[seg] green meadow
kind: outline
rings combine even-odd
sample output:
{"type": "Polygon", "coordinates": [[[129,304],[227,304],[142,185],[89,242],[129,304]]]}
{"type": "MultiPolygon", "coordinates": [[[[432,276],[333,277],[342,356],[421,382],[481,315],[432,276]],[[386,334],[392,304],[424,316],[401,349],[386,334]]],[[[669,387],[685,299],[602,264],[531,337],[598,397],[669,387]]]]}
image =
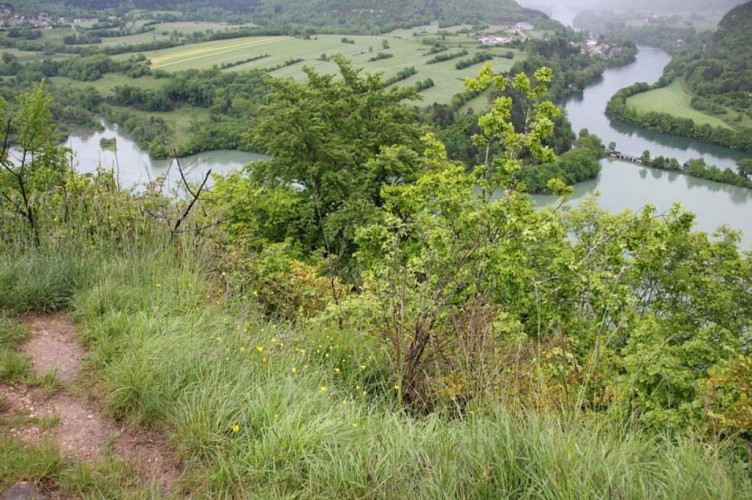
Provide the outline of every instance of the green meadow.
{"type": "Polygon", "coordinates": [[[134,45],[169,40],[171,36],[176,34],[185,35],[191,35],[195,33],[200,33],[212,30],[217,32],[222,31],[229,31],[237,29],[243,26],[231,26],[224,23],[208,22],[168,22],[155,25],[153,31],[118,37],[113,37],[103,38],[100,45],[105,46],[134,45]]]}
{"type": "Polygon", "coordinates": [[[693,96],[688,90],[680,79],[675,79],[670,85],[635,95],[627,99],[627,106],[639,113],[655,112],[666,113],[679,117],[692,119],[696,124],[706,124],[716,127],[730,128],[728,124],[720,118],[694,109],[690,104],[693,96]]]}

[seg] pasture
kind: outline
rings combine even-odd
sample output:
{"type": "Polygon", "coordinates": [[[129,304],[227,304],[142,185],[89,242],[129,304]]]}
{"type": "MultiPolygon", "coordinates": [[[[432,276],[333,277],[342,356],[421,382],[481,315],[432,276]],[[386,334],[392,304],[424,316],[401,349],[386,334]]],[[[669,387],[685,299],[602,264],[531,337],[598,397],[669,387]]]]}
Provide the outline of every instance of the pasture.
{"type": "Polygon", "coordinates": [[[728,124],[720,118],[694,109],[691,105],[692,94],[686,89],[681,79],[675,79],[669,86],[634,95],[627,100],[627,106],[639,113],[646,113],[651,111],[670,114],[677,117],[690,119],[697,124],[706,124],[716,127],[730,128],[728,124]]]}

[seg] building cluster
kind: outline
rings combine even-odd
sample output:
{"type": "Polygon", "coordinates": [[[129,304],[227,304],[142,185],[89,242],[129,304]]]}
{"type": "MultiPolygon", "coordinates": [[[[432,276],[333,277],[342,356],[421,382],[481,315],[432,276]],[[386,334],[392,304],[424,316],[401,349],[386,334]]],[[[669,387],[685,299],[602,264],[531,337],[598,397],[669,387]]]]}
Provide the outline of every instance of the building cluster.
{"type": "Polygon", "coordinates": [[[22,14],[18,14],[7,8],[0,9],[0,29],[14,29],[28,26],[34,29],[50,29],[54,27],[67,26],[71,25],[73,21],[62,17],[52,16],[46,13],[41,13],[34,16],[26,16],[22,14]]]}
{"type": "Polygon", "coordinates": [[[496,46],[509,44],[514,41],[514,37],[517,36],[522,35],[524,31],[529,31],[535,29],[532,24],[525,22],[519,22],[514,25],[508,27],[505,31],[505,36],[499,35],[486,35],[478,37],[478,41],[481,45],[488,46],[496,46]]]}

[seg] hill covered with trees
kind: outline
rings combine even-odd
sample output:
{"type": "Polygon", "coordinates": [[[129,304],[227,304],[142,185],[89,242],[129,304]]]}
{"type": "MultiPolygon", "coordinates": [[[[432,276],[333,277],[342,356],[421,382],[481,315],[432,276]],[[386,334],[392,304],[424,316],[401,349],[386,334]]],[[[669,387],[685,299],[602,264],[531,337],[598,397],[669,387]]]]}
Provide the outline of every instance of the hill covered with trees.
{"type": "Polygon", "coordinates": [[[713,34],[702,39],[678,54],[667,68],[665,74],[666,78],[675,78],[684,77],[689,88],[696,96],[692,104],[695,108],[713,113],[732,112],[736,113],[742,118],[752,119],[752,50],[752,1],[734,8],[726,14],[713,34]]]}
{"type": "Polygon", "coordinates": [[[375,25],[394,24],[414,25],[439,19],[448,23],[489,23],[526,20],[542,20],[546,18],[542,13],[521,7],[513,0],[461,0],[457,1],[441,0],[384,0],[377,2],[361,0],[336,1],[332,0],[220,0],[209,2],[201,0],[50,0],[36,3],[40,6],[48,5],[63,8],[95,10],[99,11],[109,9],[120,10],[143,9],[159,11],[177,10],[183,12],[226,11],[228,20],[239,15],[249,16],[261,24],[284,24],[291,23],[315,26],[370,23],[375,25]]]}

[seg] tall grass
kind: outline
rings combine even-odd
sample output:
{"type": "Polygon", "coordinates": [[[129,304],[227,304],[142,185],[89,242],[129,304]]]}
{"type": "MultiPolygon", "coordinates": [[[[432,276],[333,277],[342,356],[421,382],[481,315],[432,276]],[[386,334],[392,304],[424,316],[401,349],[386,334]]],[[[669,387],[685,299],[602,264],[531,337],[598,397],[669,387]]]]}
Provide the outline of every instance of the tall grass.
{"type": "MultiPolygon", "coordinates": [[[[689,437],[670,439],[622,427],[601,415],[512,412],[497,402],[480,403],[451,417],[439,413],[417,418],[403,412],[398,403],[401,388],[390,385],[384,352],[376,339],[356,331],[329,329],[326,324],[292,325],[263,318],[252,298],[234,296],[229,278],[218,271],[215,250],[190,237],[172,239],[168,231],[148,222],[130,233],[113,230],[112,240],[81,231],[34,249],[0,252],[0,311],[13,315],[69,309],[89,350],[86,365],[93,395],[101,397],[109,414],[166,432],[184,466],[181,494],[206,497],[309,498],[647,498],[735,498],[752,496],[752,484],[742,463],[720,443],[708,443],[689,437]]],[[[117,465],[103,465],[109,472],[98,482],[96,467],[72,469],[51,449],[29,450],[0,432],[1,487],[21,477],[67,485],[63,492],[107,497],[133,488],[132,477],[117,465]],[[42,459],[24,464],[14,458],[28,452],[42,459]]],[[[1,347],[12,352],[24,333],[3,322],[1,347]]],[[[103,211],[102,219],[109,221],[110,212],[103,211]]]]}
{"type": "Polygon", "coordinates": [[[24,443],[0,432],[0,491],[5,491],[18,481],[31,481],[37,491],[52,490],[54,498],[156,498],[156,489],[143,488],[138,485],[132,467],[122,461],[108,457],[103,458],[93,463],[84,464],[71,461],[62,455],[56,444],[50,441],[34,444],[24,443]]]}
{"type": "Polygon", "coordinates": [[[421,498],[646,498],[728,498],[752,495],[748,474],[722,443],[707,443],[687,437],[675,440],[622,428],[598,415],[575,415],[568,418],[542,413],[514,414],[494,402],[482,405],[456,419],[436,414],[420,418],[404,414],[394,402],[397,389],[387,386],[378,346],[356,332],[335,332],[267,321],[258,315],[251,300],[225,295],[224,278],[214,273],[202,250],[186,246],[178,252],[156,245],[140,253],[123,253],[100,259],[87,275],[88,285],[75,291],[70,303],[90,351],[87,365],[110,414],[166,431],[185,466],[184,492],[206,496],[328,498],[392,498],[406,496],[421,498]]]}

